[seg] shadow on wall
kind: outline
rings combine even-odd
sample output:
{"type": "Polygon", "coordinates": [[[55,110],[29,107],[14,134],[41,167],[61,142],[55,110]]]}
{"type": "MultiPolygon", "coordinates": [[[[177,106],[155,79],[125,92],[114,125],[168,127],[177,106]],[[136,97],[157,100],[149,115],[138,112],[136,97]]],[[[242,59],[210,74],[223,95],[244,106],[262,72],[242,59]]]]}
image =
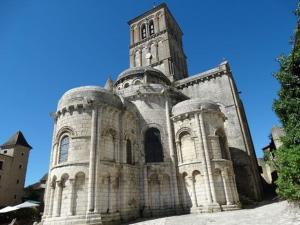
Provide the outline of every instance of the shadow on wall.
{"type": "Polygon", "coordinates": [[[260,171],[261,175],[261,181],[263,189],[264,199],[267,200],[272,200],[276,198],[277,197],[276,188],[277,187],[275,183],[276,179],[277,181],[278,176],[276,171],[273,171],[271,174],[271,183],[267,182],[263,176],[263,170],[261,166],[259,166],[260,171]]]}
{"type": "Polygon", "coordinates": [[[240,201],[245,204],[245,202],[246,204],[248,199],[253,200],[257,199],[256,198],[255,189],[254,172],[256,171],[252,171],[252,168],[250,158],[247,153],[242,150],[237,148],[229,147],[230,153],[232,158],[234,170],[236,178],[236,182],[239,196],[240,197],[240,201]]]}
{"type": "Polygon", "coordinates": [[[189,175],[185,172],[184,173],[180,175],[180,181],[179,179],[180,185],[179,192],[180,194],[182,206],[184,210],[185,213],[190,213],[191,210],[190,210],[193,205],[193,204],[192,200],[190,196],[191,196],[191,192],[190,192],[192,187],[188,187],[191,186],[189,181],[188,183],[188,179],[191,179],[187,176],[189,175]]]}

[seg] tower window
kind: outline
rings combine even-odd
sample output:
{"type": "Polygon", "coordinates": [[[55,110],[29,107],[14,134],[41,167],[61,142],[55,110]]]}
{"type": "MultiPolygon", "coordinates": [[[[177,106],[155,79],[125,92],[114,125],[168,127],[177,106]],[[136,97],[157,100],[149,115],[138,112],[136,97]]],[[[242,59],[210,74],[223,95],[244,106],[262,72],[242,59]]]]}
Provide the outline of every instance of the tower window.
{"type": "Polygon", "coordinates": [[[0,170],[3,170],[3,161],[0,161],[0,170]]]}
{"type": "Polygon", "coordinates": [[[68,136],[64,136],[61,140],[60,144],[59,159],[59,163],[67,161],[68,157],[69,142],[69,138],[68,136]]]}
{"type": "Polygon", "coordinates": [[[126,143],[126,156],[127,160],[126,160],[128,164],[132,164],[132,148],[131,141],[128,139],[126,143]]]}
{"type": "Polygon", "coordinates": [[[146,38],[146,27],[144,23],[141,28],[141,38],[144,39],[146,38]]]}
{"type": "Polygon", "coordinates": [[[163,148],[162,148],[160,132],[157,128],[150,128],[146,131],[145,136],[144,144],[145,148],[145,159],[146,163],[157,162],[163,162],[163,148]]]}
{"type": "Polygon", "coordinates": [[[149,24],[149,29],[150,35],[153,35],[155,33],[154,30],[154,24],[152,19],[149,24]]]}

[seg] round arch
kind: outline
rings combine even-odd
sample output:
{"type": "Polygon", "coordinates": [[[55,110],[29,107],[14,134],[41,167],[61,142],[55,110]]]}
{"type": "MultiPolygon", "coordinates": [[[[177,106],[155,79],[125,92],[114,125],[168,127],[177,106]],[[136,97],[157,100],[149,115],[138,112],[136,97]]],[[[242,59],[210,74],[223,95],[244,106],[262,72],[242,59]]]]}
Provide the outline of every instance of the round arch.
{"type": "Polygon", "coordinates": [[[144,142],[145,158],[145,162],[148,163],[159,162],[163,162],[164,155],[163,154],[163,147],[161,141],[161,135],[160,130],[154,127],[150,127],[145,131],[144,138],[144,142]]]}

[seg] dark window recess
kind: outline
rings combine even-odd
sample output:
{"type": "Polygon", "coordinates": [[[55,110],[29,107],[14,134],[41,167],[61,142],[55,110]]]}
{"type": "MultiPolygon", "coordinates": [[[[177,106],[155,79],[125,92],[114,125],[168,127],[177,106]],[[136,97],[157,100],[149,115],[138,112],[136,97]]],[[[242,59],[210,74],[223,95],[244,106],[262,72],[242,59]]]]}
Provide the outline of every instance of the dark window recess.
{"type": "Polygon", "coordinates": [[[0,170],[3,170],[3,163],[4,165],[3,161],[0,161],[0,170]]]}
{"type": "Polygon", "coordinates": [[[17,197],[17,195],[14,195],[14,199],[18,198],[17,197]]]}
{"type": "Polygon", "coordinates": [[[19,184],[19,179],[17,179],[16,183],[19,184]]]}
{"type": "Polygon", "coordinates": [[[153,35],[155,33],[154,28],[154,24],[152,20],[151,20],[149,24],[149,29],[150,35],[153,35]]]}
{"type": "Polygon", "coordinates": [[[19,170],[20,169],[23,167],[21,163],[19,166],[19,170]]]}
{"type": "Polygon", "coordinates": [[[161,138],[159,130],[156,128],[150,128],[146,131],[145,136],[144,144],[145,148],[145,157],[146,163],[157,162],[163,162],[163,150],[161,142],[161,138]]]}
{"type": "Polygon", "coordinates": [[[141,38],[144,39],[146,38],[146,27],[144,23],[141,28],[141,38]]]}
{"type": "Polygon", "coordinates": [[[7,150],[5,150],[4,153],[5,155],[7,152],[7,150]]]}
{"type": "Polygon", "coordinates": [[[126,159],[127,157],[127,162],[128,164],[132,164],[132,150],[131,141],[128,139],[126,143],[126,157],[127,155],[126,159]]]}

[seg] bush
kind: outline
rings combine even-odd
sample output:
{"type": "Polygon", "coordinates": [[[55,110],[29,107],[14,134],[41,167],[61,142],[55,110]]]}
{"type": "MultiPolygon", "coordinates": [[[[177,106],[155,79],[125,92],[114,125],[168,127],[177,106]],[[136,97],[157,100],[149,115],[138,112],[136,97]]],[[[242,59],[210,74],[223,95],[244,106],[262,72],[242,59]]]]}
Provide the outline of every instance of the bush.
{"type": "Polygon", "coordinates": [[[275,164],[277,168],[278,175],[278,179],[276,182],[277,186],[277,190],[276,190],[280,197],[291,201],[300,202],[300,33],[299,29],[300,25],[300,5],[299,3],[295,13],[298,17],[298,24],[295,36],[294,45],[291,53],[287,56],[282,56],[279,58],[280,68],[278,72],[274,75],[280,83],[281,88],[278,94],[279,98],[274,101],[273,108],[280,119],[286,134],[282,141],[283,145],[275,152],[275,164]]]}
{"type": "Polygon", "coordinates": [[[300,146],[295,147],[287,149],[283,146],[276,151],[276,163],[278,167],[278,178],[276,182],[277,187],[276,191],[281,198],[287,199],[291,201],[299,201],[300,197],[300,146]]]}

